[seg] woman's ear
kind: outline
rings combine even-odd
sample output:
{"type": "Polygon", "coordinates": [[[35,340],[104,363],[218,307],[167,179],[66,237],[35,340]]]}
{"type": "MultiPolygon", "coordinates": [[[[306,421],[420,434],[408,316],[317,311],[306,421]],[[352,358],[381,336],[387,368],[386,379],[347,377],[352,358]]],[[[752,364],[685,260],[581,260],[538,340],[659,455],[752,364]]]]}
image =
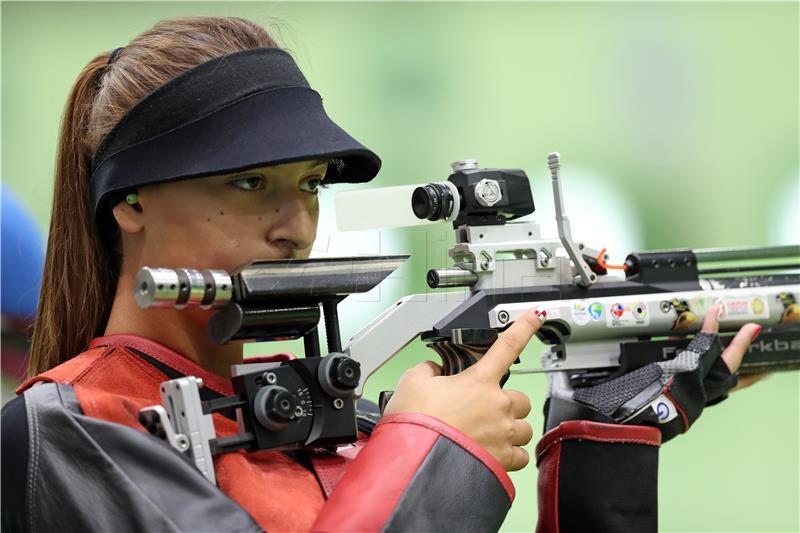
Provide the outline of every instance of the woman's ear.
{"type": "Polygon", "coordinates": [[[128,233],[137,233],[143,229],[144,223],[142,208],[138,201],[138,196],[135,192],[128,195],[125,200],[119,202],[113,207],[112,212],[121,231],[128,233]]]}

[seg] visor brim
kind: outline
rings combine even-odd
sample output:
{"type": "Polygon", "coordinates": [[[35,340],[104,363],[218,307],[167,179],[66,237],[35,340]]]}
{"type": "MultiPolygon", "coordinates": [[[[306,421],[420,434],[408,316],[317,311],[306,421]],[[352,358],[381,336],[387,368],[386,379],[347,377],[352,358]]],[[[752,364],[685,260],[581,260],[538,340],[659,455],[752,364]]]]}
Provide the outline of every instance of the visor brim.
{"type": "Polygon", "coordinates": [[[236,101],[205,116],[112,154],[102,161],[94,172],[92,181],[96,215],[126,191],[150,184],[238,172],[246,169],[309,160],[332,160],[324,180],[328,183],[358,183],[370,181],[377,175],[382,163],[377,155],[358,142],[335,123],[325,112],[319,94],[305,87],[286,87],[266,90],[236,101]]]}

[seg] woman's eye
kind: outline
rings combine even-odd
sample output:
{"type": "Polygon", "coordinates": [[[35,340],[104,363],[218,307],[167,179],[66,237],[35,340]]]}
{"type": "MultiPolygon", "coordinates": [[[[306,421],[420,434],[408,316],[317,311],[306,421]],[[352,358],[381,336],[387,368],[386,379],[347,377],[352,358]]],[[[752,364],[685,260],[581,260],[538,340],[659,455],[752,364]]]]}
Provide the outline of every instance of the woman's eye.
{"type": "Polygon", "coordinates": [[[315,177],[308,179],[301,183],[301,189],[307,192],[314,193],[318,193],[321,188],[325,188],[327,186],[323,182],[323,176],[315,176],[315,177]]]}
{"type": "Polygon", "coordinates": [[[242,190],[248,191],[252,191],[259,190],[264,188],[264,178],[257,176],[251,176],[247,177],[238,179],[231,182],[234,186],[242,190]]]}

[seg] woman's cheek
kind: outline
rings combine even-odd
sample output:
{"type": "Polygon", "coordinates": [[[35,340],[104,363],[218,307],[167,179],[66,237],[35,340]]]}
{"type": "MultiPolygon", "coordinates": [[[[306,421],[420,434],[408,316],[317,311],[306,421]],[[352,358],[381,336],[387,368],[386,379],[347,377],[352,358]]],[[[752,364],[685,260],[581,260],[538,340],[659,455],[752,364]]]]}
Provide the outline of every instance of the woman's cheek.
{"type": "Polygon", "coordinates": [[[163,240],[159,245],[167,248],[173,264],[197,269],[209,268],[231,270],[247,262],[247,253],[242,245],[241,235],[236,233],[233,227],[229,228],[220,220],[209,217],[201,223],[187,223],[177,231],[171,232],[172,238],[163,240]]]}
{"type": "Polygon", "coordinates": [[[244,221],[227,230],[215,246],[215,264],[227,266],[218,268],[223,268],[229,271],[237,269],[255,260],[261,260],[278,259],[273,257],[274,253],[267,244],[267,229],[261,217],[257,217],[252,220],[244,221]]]}

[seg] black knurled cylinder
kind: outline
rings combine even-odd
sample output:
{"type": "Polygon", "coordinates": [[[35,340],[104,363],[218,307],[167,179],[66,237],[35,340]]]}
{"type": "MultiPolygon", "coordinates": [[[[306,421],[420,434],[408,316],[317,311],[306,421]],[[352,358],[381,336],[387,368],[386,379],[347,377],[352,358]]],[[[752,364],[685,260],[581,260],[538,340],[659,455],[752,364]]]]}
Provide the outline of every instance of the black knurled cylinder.
{"type": "Polygon", "coordinates": [[[325,323],[328,353],[341,352],[341,343],[337,309],[338,299],[327,299],[322,302],[323,310],[323,315],[325,323]]]}

